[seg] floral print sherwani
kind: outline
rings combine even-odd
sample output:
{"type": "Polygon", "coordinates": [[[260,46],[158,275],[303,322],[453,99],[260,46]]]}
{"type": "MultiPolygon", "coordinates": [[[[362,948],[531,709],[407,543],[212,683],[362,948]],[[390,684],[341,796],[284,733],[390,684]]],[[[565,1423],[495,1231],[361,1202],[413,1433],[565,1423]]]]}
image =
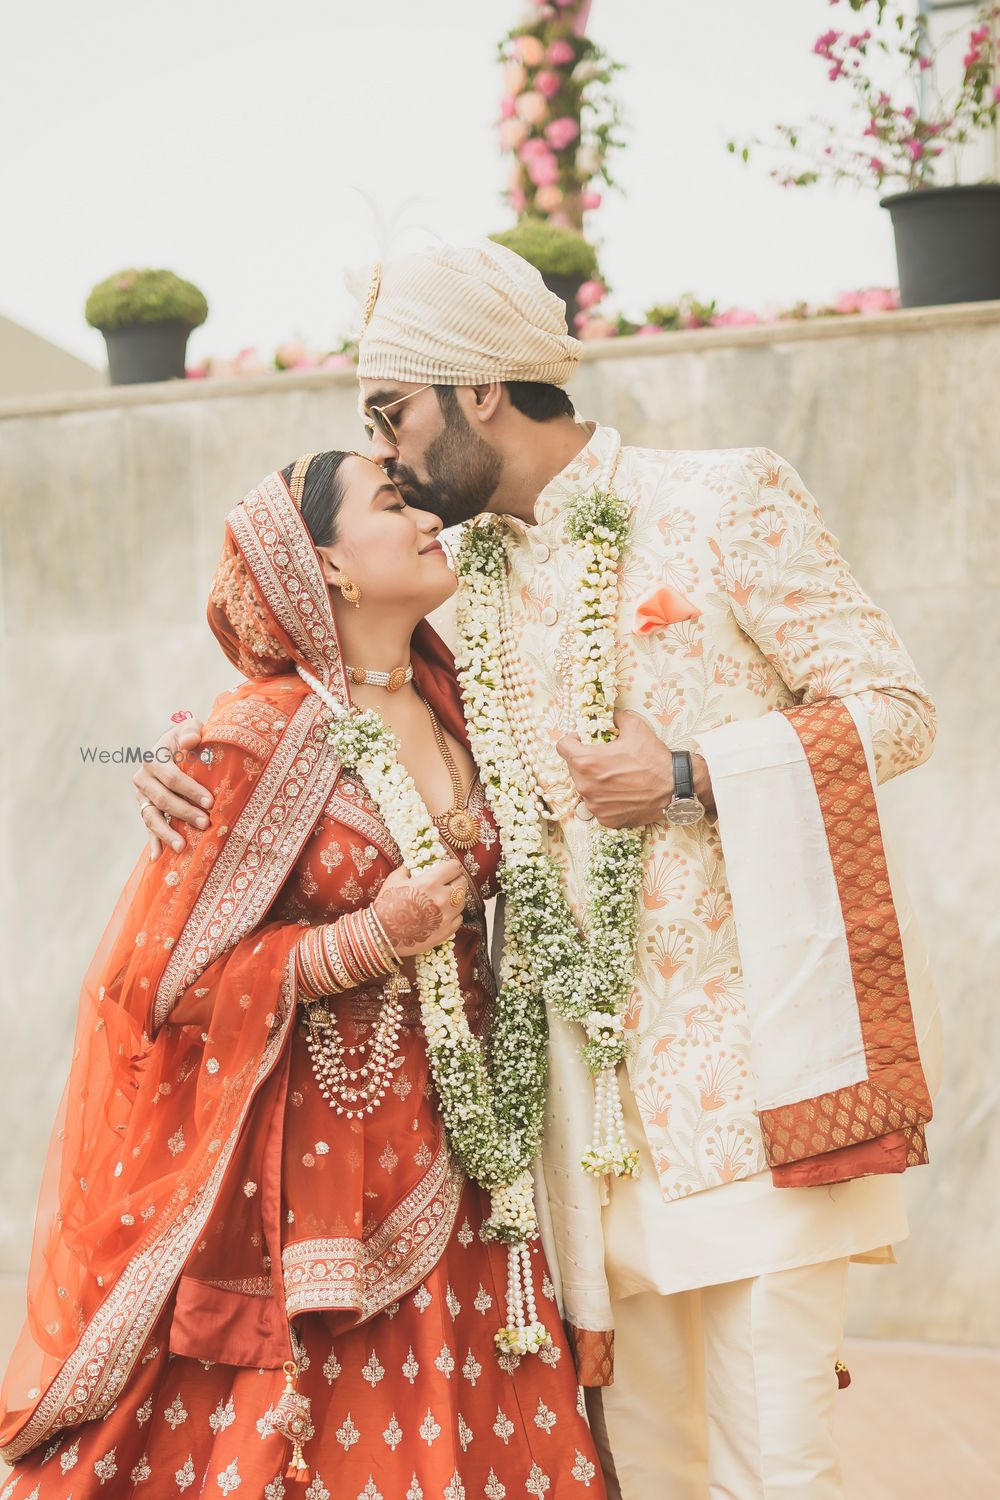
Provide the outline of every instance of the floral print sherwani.
{"type": "MultiPolygon", "coordinates": [[[[619,629],[619,707],[636,713],[672,748],[697,750],[700,736],[719,725],[833,697],[859,694],[870,716],[879,781],[922,762],[933,739],[933,706],[887,616],[862,592],[796,471],[766,448],[691,452],[622,448],[617,432],[598,425],[581,454],[541,492],[533,528],[510,521],[512,566],[510,581],[514,625],[533,695],[533,709],[550,745],[571,728],[566,701],[571,602],[576,576],[574,550],[564,537],[563,509],[575,496],[610,484],[632,509],[631,542],[623,567],[619,629]],[[659,584],[674,590],[689,617],[642,634],[635,633],[636,602],[659,584]]],[[[764,1167],[738,949],[719,830],[708,819],[691,829],[660,824],[650,831],[643,887],[637,981],[625,1023],[634,1037],[627,1073],[663,1198],[668,1202],[758,1174],[764,1167]]],[[[572,813],[550,828],[551,848],[563,862],[577,911],[584,908],[590,824],[572,813]]],[[[555,753],[542,769],[542,783],[556,784],[565,770],[555,753]]]]}

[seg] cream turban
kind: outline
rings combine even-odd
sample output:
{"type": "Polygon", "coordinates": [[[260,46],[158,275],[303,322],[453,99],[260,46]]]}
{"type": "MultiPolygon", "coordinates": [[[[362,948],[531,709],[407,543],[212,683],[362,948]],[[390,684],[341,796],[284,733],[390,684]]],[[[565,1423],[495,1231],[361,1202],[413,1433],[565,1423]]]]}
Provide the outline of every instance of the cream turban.
{"type": "Polygon", "coordinates": [[[362,378],[457,385],[506,380],[566,384],[580,360],[580,343],[568,334],[564,303],[546,287],[538,270],[510,249],[488,240],[467,246],[439,246],[393,260],[376,269],[367,290],[366,321],[360,340],[358,374],[362,378]]]}

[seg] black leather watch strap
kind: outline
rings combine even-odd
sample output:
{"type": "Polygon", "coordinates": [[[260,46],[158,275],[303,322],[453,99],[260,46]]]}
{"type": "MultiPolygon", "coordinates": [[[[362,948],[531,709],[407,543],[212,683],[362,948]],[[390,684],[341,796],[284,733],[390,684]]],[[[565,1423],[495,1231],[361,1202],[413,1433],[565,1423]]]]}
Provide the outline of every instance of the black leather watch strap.
{"type": "Polygon", "coordinates": [[[692,798],[694,794],[693,771],[692,759],[690,753],[686,751],[672,751],[674,786],[674,798],[692,798]]]}

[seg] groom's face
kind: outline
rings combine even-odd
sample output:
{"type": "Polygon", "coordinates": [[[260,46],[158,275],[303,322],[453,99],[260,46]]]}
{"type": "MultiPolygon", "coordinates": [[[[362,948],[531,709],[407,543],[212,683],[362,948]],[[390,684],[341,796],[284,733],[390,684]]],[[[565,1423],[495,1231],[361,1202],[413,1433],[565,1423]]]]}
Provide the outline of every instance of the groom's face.
{"type": "Polygon", "coordinates": [[[361,381],[362,409],[370,435],[370,456],[381,465],[409,503],[438,515],[446,527],[457,525],[484,510],[497,487],[503,468],[501,457],[471,427],[462,409],[464,395],[471,395],[471,388],[422,388],[421,384],[368,379],[361,381]],[[384,407],[396,434],[394,443],[369,419],[372,406],[384,407]]]}

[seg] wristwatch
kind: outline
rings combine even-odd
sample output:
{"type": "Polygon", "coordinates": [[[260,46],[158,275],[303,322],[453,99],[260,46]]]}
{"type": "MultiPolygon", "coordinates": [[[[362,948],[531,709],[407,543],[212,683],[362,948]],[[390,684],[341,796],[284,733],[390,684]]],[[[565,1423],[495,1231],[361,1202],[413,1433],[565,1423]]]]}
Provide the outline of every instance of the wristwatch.
{"type": "Polygon", "coordinates": [[[691,754],[686,751],[672,751],[674,790],[672,801],[662,809],[664,819],[673,826],[687,826],[697,824],[705,817],[705,807],[694,792],[693,768],[691,754]]]}

